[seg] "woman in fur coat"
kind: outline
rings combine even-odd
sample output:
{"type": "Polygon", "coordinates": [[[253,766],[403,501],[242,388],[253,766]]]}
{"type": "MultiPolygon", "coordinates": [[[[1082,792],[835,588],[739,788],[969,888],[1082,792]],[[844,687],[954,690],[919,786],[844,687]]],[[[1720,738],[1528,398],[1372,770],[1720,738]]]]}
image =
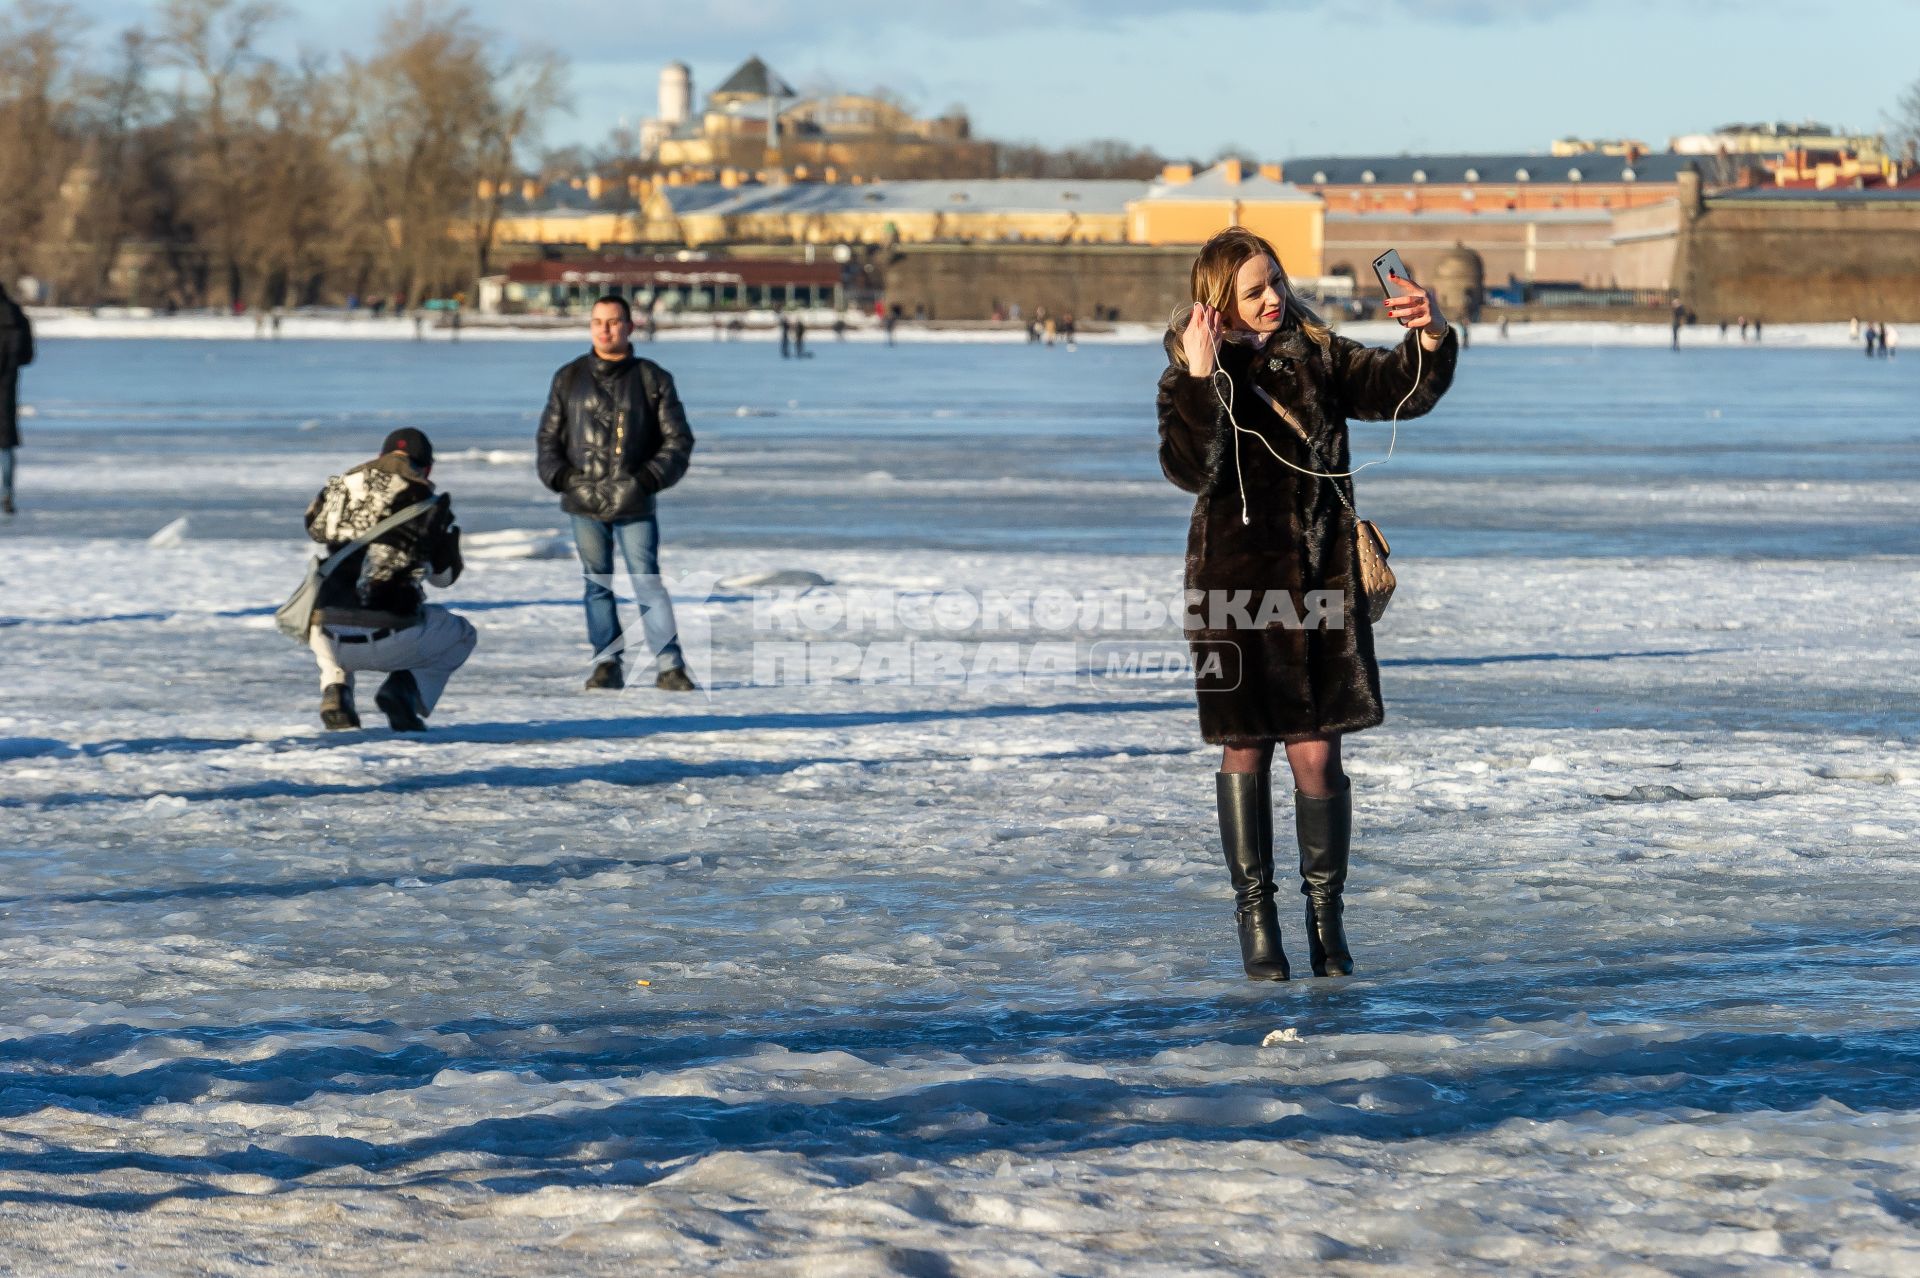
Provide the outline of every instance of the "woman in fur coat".
{"type": "Polygon", "coordinates": [[[1270,243],[1237,227],[1208,241],[1191,268],[1192,307],[1178,315],[1165,340],[1170,364],[1158,383],[1160,463],[1171,482],[1196,496],[1186,555],[1187,617],[1203,738],[1225,748],[1215,787],[1219,824],[1234,893],[1243,967],[1251,979],[1289,979],[1276,911],[1270,771],[1276,742],[1283,746],[1291,770],[1308,943],[1314,975],[1347,975],[1353,970],[1341,918],[1352,825],[1352,787],[1341,766],[1342,737],[1382,722],[1383,710],[1369,612],[1359,574],[1347,420],[1402,420],[1429,412],[1451,383],[1458,343],[1429,291],[1407,279],[1385,309],[1411,331],[1395,348],[1368,348],[1335,334],[1296,297],[1270,243]]]}

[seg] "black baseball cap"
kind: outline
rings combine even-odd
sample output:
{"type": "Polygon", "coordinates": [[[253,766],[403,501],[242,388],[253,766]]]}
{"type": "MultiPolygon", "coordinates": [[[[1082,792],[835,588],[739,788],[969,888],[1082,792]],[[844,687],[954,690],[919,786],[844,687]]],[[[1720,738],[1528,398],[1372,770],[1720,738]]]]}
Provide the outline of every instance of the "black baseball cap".
{"type": "Polygon", "coordinates": [[[433,451],[430,439],[421,431],[414,428],[398,428],[387,435],[382,447],[382,454],[402,452],[421,469],[431,466],[433,459],[433,451]]]}

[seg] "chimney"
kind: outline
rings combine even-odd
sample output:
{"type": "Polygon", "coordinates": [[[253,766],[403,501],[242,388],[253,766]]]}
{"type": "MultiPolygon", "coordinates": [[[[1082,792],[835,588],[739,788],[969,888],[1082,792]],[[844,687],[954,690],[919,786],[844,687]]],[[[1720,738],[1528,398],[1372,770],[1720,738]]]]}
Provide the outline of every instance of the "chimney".
{"type": "Polygon", "coordinates": [[[478,182],[476,188],[476,197],[483,202],[492,200],[494,192],[494,183],[489,179],[482,178],[478,182]]]}
{"type": "Polygon", "coordinates": [[[528,178],[522,182],[522,198],[531,205],[537,201],[541,193],[541,185],[536,179],[528,178]]]}
{"type": "Polygon", "coordinates": [[[1265,180],[1276,183],[1284,182],[1283,169],[1280,164],[1272,163],[1264,163],[1259,166],[1259,175],[1265,180]]]}
{"type": "Polygon", "coordinates": [[[1190,183],[1193,178],[1193,166],[1189,164],[1169,164],[1163,167],[1161,178],[1161,182],[1166,185],[1184,185],[1190,183]]]}
{"type": "Polygon", "coordinates": [[[587,177],[585,187],[589,199],[595,202],[601,201],[605,192],[605,182],[601,175],[594,173],[587,177]]]}
{"type": "Polygon", "coordinates": [[[1243,180],[1243,162],[1237,158],[1221,161],[1220,167],[1224,181],[1229,185],[1238,186],[1243,180]]]}
{"type": "Polygon", "coordinates": [[[736,189],[740,184],[740,174],[734,169],[730,167],[721,170],[719,177],[720,183],[725,189],[736,189]]]}
{"type": "Polygon", "coordinates": [[[824,173],[824,181],[828,184],[838,184],[840,175],[836,167],[830,165],[825,168],[824,173]]]}
{"type": "Polygon", "coordinates": [[[1677,195],[1683,220],[1690,221],[1697,219],[1704,211],[1704,203],[1701,174],[1696,166],[1690,164],[1676,174],[1677,195]]]}

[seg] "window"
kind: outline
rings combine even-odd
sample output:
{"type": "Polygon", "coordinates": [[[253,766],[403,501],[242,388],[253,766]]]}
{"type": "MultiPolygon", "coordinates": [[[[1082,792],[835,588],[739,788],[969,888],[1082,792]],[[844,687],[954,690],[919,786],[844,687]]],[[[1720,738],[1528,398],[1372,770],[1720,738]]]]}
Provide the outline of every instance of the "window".
{"type": "Polygon", "coordinates": [[[1471,167],[1465,170],[1464,178],[1468,182],[1476,183],[1480,181],[1480,174],[1477,168],[1471,167]]]}
{"type": "Polygon", "coordinates": [[[1633,168],[1627,167],[1622,170],[1621,177],[1622,181],[1629,182],[1637,180],[1637,174],[1633,168]]]}
{"type": "Polygon", "coordinates": [[[1375,174],[1373,170],[1367,169],[1362,172],[1360,180],[1364,183],[1370,184],[1375,181],[1375,174]]]}
{"type": "Polygon", "coordinates": [[[1317,184],[1325,184],[1328,180],[1327,173],[1323,170],[1318,170],[1313,173],[1312,181],[1317,184]]]}
{"type": "Polygon", "coordinates": [[[1582,179],[1582,171],[1578,167],[1570,168],[1567,175],[1570,182],[1580,182],[1582,179]]]}
{"type": "Polygon", "coordinates": [[[1425,169],[1416,169],[1412,175],[1412,181],[1418,184],[1424,184],[1428,179],[1428,175],[1425,169]]]}
{"type": "Polygon", "coordinates": [[[1516,170],[1515,179],[1521,182],[1526,182],[1530,180],[1530,174],[1528,169],[1523,167],[1516,170]]]}

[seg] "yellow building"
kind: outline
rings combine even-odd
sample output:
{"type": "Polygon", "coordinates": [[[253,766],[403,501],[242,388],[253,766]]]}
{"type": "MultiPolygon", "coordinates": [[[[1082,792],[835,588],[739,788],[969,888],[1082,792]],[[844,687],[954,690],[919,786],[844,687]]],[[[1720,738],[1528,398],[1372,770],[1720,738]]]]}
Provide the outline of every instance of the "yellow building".
{"type": "Polygon", "coordinates": [[[720,243],[871,244],[961,242],[1121,243],[1125,241],[1127,203],[1141,194],[1142,183],[1123,180],[1026,180],[842,182],[807,181],[778,184],[743,184],[735,173],[718,183],[656,186],[645,201],[645,224],[652,237],[695,246],[720,243]]]}
{"type": "Polygon", "coordinates": [[[1170,165],[1164,170],[1160,181],[1126,205],[1126,240],[1135,244],[1160,245],[1199,244],[1226,227],[1242,226],[1269,240],[1281,256],[1283,268],[1294,277],[1317,277],[1323,273],[1325,204],[1320,198],[1281,180],[1279,167],[1268,165],[1251,172],[1238,160],[1227,160],[1197,175],[1189,165],[1170,165]]]}
{"type": "Polygon", "coordinates": [[[640,156],[668,171],[694,171],[733,167],[828,165],[897,177],[943,174],[984,174],[992,170],[992,147],[972,139],[968,118],[958,111],[923,119],[893,101],[870,95],[850,94],[804,97],[756,56],[743,63],[709,96],[703,111],[693,112],[691,73],[684,63],[671,63],[662,73],[659,117],[644,121],[640,130],[640,156]]]}
{"type": "Polygon", "coordinates": [[[1868,163],[1886,157],[1885,139],[1878,135],[1852,133],[1824,124],[1808,122],[1803,124],[1769,123],[1728,124],[1711,133],[1678,136],[1670,140],[1669,151],[1676,154],[1704,156],[1732,155],[1775,156],[1794,150],[1827,151],[1853,155],[1868,163]]]}
{"type": "Polygon", "coordinates": [[[531,178],[500,185],[483,180],[475,192],[482,201],[500,196],[500,212],[494,227],[494,244],[576,245],[598,250],[601,246],[644,242],[647,237],[641,201],[645,185],[637,178],[623,184],[605,180],[596,174],[544,182],[531,178]]]}
{"type": "Polygon", "coordinates": [[[1229,161],[1195,177],[1190,168],[1172,167],[1157,185],[1123,179],[987,179],[967,181],[843,181],[833,167],[792,178],[779,171],[717,170],[712,181],[685,181],[680,174],[619,185],[593,177],[544,183],[528,180],[505,200],[496,229],[495,243],[581,246],[762,244],[797,245],[942,243],[1197,244],[1229,225],[1243,225],[1273,241],[1289,273],[1304,278],[1322,275],[1325,207],[1318,197],[1229,161]]]}

